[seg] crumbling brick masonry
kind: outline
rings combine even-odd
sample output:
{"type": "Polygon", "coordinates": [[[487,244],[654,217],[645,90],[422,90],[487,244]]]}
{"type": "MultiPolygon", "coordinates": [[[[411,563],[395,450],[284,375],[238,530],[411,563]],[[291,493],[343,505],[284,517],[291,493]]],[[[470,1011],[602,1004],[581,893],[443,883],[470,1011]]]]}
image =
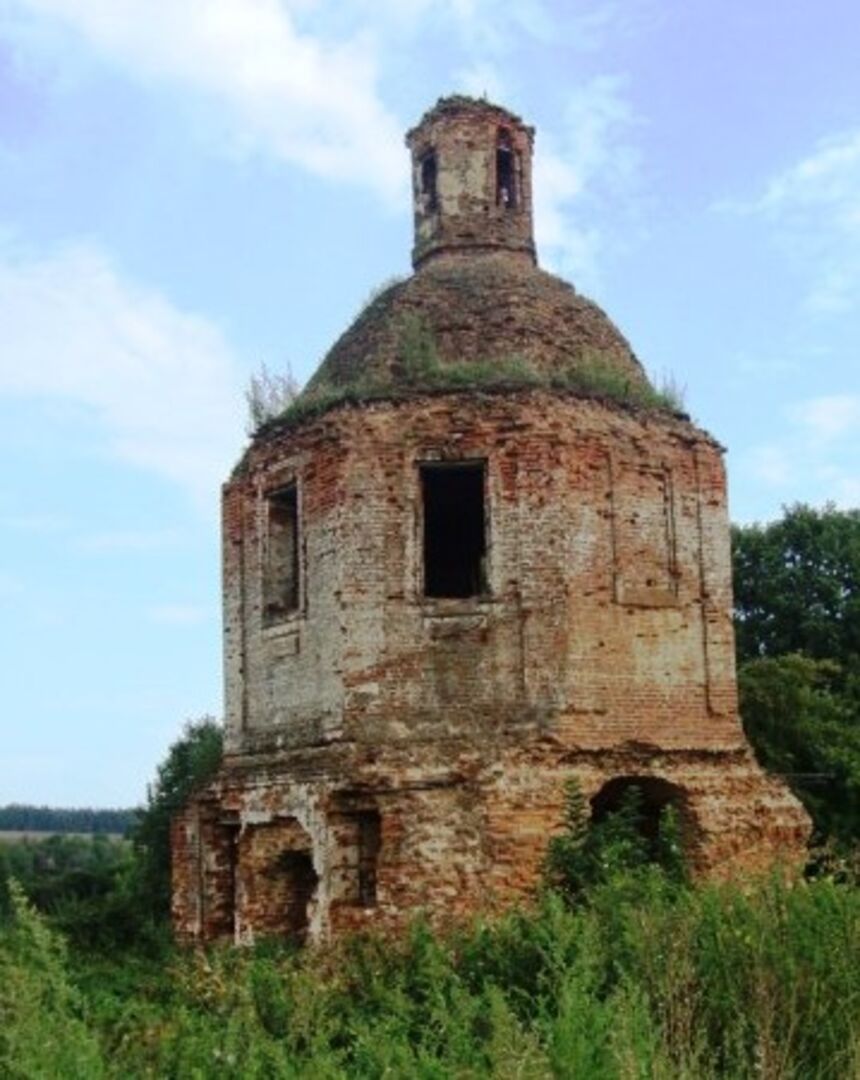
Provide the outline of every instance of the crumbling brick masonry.
{"type": "Polygon", "coordinates": [[[259,432],[224,491],[223,546],[227,752],[219,776],[175,819],[173,835],[174,922],[183,938],[250,940],[261,933],[319,937],[367,926],[397,926],[420,909],[437,921],[522,900],[534,889],[548,839],[560,827],[565,781],[576,776],[597,814],[612,806],[628,783],[640,783],[650,811],[675,804],[692,867],[703,874],[724,875],[801,857],[808,819],[782,782],[762,773],[746,743],[737,715],[725,481],[720,445],[657,399],[628,343],[597,307],[535,265],[531,206],[531,130],[509,112],[482,101],[451,97],[438,103],[407,137],[413,160],[416,272],[375,299],[333,348],[296,405],[259,432]]]}

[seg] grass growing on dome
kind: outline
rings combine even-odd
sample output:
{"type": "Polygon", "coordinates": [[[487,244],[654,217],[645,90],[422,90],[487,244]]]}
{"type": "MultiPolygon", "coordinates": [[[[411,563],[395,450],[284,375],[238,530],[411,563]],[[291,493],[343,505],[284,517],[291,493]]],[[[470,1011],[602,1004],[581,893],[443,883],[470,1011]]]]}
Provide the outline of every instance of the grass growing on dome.
{"type": "Polygon", "coordinates": [[[583,359],[566,370],[550,377],[548,382],[553,388],[568,389],[587,395],[641,407],[676,413],[684,412],[683,398],[676,386],[666,382],[657,390],[647,382],[632,381],[623,374],[607,364],[597,353],[583,355],[583,359]]]}
{"type": "Polygon", "coordinates": [[[500,386],[561,389],[641,407],[683,413],[683,399],[674,384],[666,383],[657,390],[644,381],[632,380],[614,368],[597,352],[584,353],[581,359],[567,369],[548,375],[541,374],[516,355],[473,362],[446,362],[441,359],[433,334],[418,316],[410,316],[403,319],[401,326],[400,354],[404,372],[410,384],[418,388],[461,388],[500,386]]]}
{"type": "Polygon", "coordinates": [[[408,384],[417,389],[478,388],[499,385],[538,387],[546,384],[537,373],[532,370],[522,358],[515,356],[467,362],[442,361],[432,332],[418,316],[410,315],[401,319],[399,353],[403,373],[408,384]]]}
{"type": "Polygon", "coordinates": [[[313,383],[279,414],[259,427],[257,435],[275,426],[291,426],[320,415],[337,405],[401,399],[425,392],[468,390],[493,390],[546,389],[567,391],[583,396],[630,406],[676,414],[684,411],[682,398],[674,384],[666,383],[657,390],[646,381],[633,380],[615,369],[596,351],[586,352],[566,369],[547,374],[537,371],[522,357],[515,354],[473,361],[447,361],[442,358],[433,333],[418,314],[408,314],[400,319],[397,366],[392,373],[366,375],[359,379],[340,386],[323,381],[313,383]]]}

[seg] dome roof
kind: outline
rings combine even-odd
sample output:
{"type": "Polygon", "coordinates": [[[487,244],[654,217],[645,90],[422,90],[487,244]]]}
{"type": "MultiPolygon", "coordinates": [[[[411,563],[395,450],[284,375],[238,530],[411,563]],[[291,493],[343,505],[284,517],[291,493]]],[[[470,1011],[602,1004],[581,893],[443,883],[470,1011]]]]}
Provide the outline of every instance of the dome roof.
{"type": "Polygon", "coordinates": [[[485,101],[456,96],[439,100],[407,135],[412,167],[415,274],[379,292],[332,347],[301,395],[283,414],[261,428],[260,433],[298,422],[339,402],[397,398],[423,392],[544,387],[633,404],[673,409],[672,404],[654,390],[628,342],[598,306],[578,294],[574,287],[537,267],[532,226],[532,150],[534,130],[511,112],[485,101]]]}
{"type": "Polygon", "coordinates": [[[564,386],[610,396],[648,397],[652,392],[644,370],[624,337],[597,305],[578,294],[571,285],[535,266],[528,258],[514,259],[508,254],[437,257],[406,280],[389,286],[371,301],[329,351],[301,397],[309,399],[322,396],[375,396],[422,389],[527,385],[564,386]]]}

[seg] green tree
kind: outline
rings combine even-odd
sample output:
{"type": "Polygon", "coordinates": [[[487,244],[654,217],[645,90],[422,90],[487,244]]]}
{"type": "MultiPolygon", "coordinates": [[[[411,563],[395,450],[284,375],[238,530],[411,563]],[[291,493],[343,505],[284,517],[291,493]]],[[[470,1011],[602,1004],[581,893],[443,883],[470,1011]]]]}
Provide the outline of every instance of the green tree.
{"type": "Polygon", "coordinates": [[[831,503],[819,510],[798,503],[786,509],[778,522],[733,528],[735,615],[741,712],[748,735],[763,765],[784,775],[812,815],[820,839],[830,836],[850,843],[860,839],[860,510],[838,511],[831,503]]]}
{"type": "Polygon", "coordinates": [[[223,751],[223,731],[221,725],[211,716],[186,723],[181,737],[171,745],[164,761],[158,766],[155,781],[148,788],[146,807],[139,812],[138,820],[132,830],[132,841],[136,855],[136,879],[142,904],[152,918],[159,922],[169,916],[171,887],[170,830],[172,818],[184,805],[191,794],[210,780],[219,766],[223,751]]]}
{"type": "Polygon", "coordinates": [[[860,510],[839,511],[830,503],[820,511],[800,503],[786,508],[782,519],[765,525],[735,526],[732,531],[736,634],[739,661],[800,652],[812,658],[839,662],[846,677],[856,676],[860,657],[860,510]]]}
{"type": "Polygon", "coordinates": [[[16,882],[12,879],[6,887],[12,922],[0,927],[0,1076],[12,1078],[71,1077],[92,1080],[105,1074],[97,1038],[85,1025],[82,997],[71,979],[64,942],[35,911],[16,882]]]}
{"type": "Polygon", "coordinates": [[[582,901],[596,885],[609,882],[621,876],[631,876],[651,865],[660,867],[667,879],[680,883],[687,879],[677,811],[670,803],[660,812],[656,837],[649,837],[643,793],[638,785],[632,784],[623,794],[617,807],[597,821],[593,820],[588,804],[577,781],[572,778],[565,787],[564,830],[549,841],[543,870],[546,883],[574,902],[582,901]]]}
{"type": "Polygon", "coordinates": [[[820,838],[831,836],[844,842],[860,840],[860,730],[855,701],[843,690],[844,680],[840,665],[831,660],[819,660],[796,653],[777,657],[765,657],[742,664],[738,676],[744,726],[764,767],[784,775],[810,813],[820,838]]]}

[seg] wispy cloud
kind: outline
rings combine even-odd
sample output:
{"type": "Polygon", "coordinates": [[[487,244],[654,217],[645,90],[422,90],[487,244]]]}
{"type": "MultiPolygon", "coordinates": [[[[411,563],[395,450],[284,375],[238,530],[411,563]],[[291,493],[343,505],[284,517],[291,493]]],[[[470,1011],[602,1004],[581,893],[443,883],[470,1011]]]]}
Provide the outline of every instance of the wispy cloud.
{"type": "Polygon", "coordinates": [[[272,0],[14,0],[13,9],[61,22],[82,37],[110,63],[137,80],[173,84],[217,106],[229,152],[261,151],[305,168],[319,175],[368,184],[387,198],[401,196],[405,177],[400,127],[379,97],[377,50],[372,36],[359,32],[347,40],[332,40],[299,32],[289,6],[272,0]]]}
{"type": "Polygon", "coordinates": [[[860,129],[822,138],[807,156],[773,177],[757,199],[743,203],[721,203],[719,209],[759,216],[770,224],[777,240],[792,260],[809,278],[806,301],[809,308],[820,313],[834,313],[855,309],[860,299],[860,129]]]}
{"type": "Polygon", "coordinates": [[[856,506],[860,500],[860,395],[847,393],[813,397],[788,406],[784,414],[791,431],[786,437],[753,447],[746,455],[741,465],[768,487],[791,493],[792,498],[818,502],[829,499],[843,506],[856,506]]]}
{"type": "Polygon", "coordinates": [[[0,323],[3,327],[3,347],[0,353],[0,394],[70,401],[88,410],[105,433],[111,450],[122,460],[169,478],[208,505],[242,438],[243,403],[238,362],[217,327],[203,317],[176,309],[162,294],[125,279],[105,255],[92,247],[73,247],[45,257],[28,257],[0,248],[0,323]]]}
{"type": "Polygon", "coordinates": [[[477,97],[485,96],[494,101],[504,101],[508,94],[508,88],[497,64],[489,60],[482,59],[460,69],[453,77],[452,84],[455,90],[477,97]]]}
{"type": "Polygon", "coordinates": [[[846,393],[812,398],[793,407],[792,413],[816,440],[829,441],[852,435],[860,440],[860,394],[850,394],[846,393]]]}
{"type": "Polygon", "coordinates": [[[592,52],[602,47],[608,37],[641,22],[649,7],[649,0],[571,0],[565,7],[562,18],[551,0],[520,0],[516,4],[505,0],[352,0],[349,5],[354,17],[381,23],[391,32],[413,35],[426,30],[428,23],[443,24],[453,32],[461,43],[475,54],[501,54],[516,50],[525,38],[542,44],[563,42],[565,47],[584,52],[592,52]]]}
{"type": "Polygon", "coordinates": [[[607,194],[621,202],[627,200],[635,187],[639,159],[632,137],[636,119],[626,93],[626,83],[624,77],[603,75],[593,79],[569,96],[563,124],[554,130],[542,132],[536,146],[534,175],[536,241],[552,267],[592,284],[598,276],[600,258],[608,242],[605,231],[595,223],[594,209],[607,194]]]}
{"type": "MultiPolygon", "coordinates": [[[[184,101],[207,105],[207,117],[223,135],[222,147],[229,154],[259,152],[338,181],[368,185],[389,201],[404,206],[408,176],[402,141],[402,126],[416,118],[396,116],[379,89],[400,50],[427,32],[448,34],[457,43],[450,70],[439,69],[440,87],[516,100],[519,67],[511,58],[524,55],[523,44],[555,41],[562,32],[566,47],[590,52],[640,18],[647,0],[577,0],[560,20],[549,2],[533,0],[514,5],[497,0],[353,0],[336,8],[309,0],[8,0],[11,10],[54,28],[63,26],[119,71],[145,85],[171,85],[184,91],[184,101]]],[[[622,77],[602,74],[570,93],[560,124],[543,125],[536,155],[536,222],[538,243],[552,268],[593,282],[609,236],[594,222],[600,192],[615,197],[635,172],[636,157],[630,138],[633,116],[622,77]],[[600,189],[591,182],[599,172],[600,189]]],[[[14,33],[26,43],[28,27],[19,19],[14,33]]]]}
{"type": "Polygon", "coordinates": [[[783,487],[791,481],[793,472],[788,453],[783,445],[774,443],[756,445],[747,455],[745,466],[756,478],[770,487],[783,487]]]}

